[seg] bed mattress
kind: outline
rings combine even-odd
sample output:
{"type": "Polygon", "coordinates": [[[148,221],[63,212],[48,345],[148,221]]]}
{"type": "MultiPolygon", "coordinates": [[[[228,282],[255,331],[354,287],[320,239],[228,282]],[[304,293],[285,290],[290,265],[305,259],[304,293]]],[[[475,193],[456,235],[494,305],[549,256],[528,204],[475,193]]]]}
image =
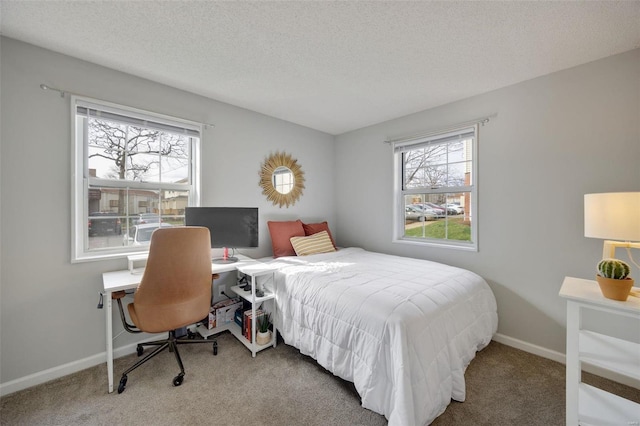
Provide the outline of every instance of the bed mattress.
{"type": "Polygon", "coordinates": [[[427,425],[444,411],[452,399],[463,402],[465,398],[465,369],[478,351],[488,344],[497,328],[497,312],[495,298],[487,283],[478,275],[470,271],[434,262],[369,252],[358,248],[346,248],[335,252],[302,257],[282,257],[269,262],[276,270],[274,283],[278,308],[275,322],[286,344],[294,346],[334,374],[353,383],[361,398],[362,406],[384,415],[391,425],[427,425]]]}

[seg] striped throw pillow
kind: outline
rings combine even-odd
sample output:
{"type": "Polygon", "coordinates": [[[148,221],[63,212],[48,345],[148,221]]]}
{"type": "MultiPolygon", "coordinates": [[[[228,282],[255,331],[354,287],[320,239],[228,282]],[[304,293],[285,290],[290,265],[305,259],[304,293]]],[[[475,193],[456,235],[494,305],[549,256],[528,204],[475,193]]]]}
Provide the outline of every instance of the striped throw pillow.
{"type": "Polygon", "coordinates": [[[309,236],[301,237],[291,237],[290,240],[297,256],[302,256],[314,254],[332,252],[336,251],[326,230],[320,232],[309,236]]]}

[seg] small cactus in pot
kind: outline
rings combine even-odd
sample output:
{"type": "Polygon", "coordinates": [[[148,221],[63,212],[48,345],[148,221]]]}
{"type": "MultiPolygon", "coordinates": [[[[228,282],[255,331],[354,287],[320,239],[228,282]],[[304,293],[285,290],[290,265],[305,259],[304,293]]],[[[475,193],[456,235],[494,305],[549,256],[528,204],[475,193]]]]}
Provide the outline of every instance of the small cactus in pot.
{"type": "Polygon", "coordinates": [[[598,274],[603,277],[619,280],[626,279],[630,273],[630,269],[629,265],[625,262],[621,260],[615,259],[603,259],[598,263],[597,268],[598,274]]]}
{"type": "Polygon", "coordinates": [[[621,301],[626,301],[634,283],[633,279],[629,278],[630,268],[626,262],[618,259],[604,259],[598,262],[596,279],[605,298],[621,301]]]}

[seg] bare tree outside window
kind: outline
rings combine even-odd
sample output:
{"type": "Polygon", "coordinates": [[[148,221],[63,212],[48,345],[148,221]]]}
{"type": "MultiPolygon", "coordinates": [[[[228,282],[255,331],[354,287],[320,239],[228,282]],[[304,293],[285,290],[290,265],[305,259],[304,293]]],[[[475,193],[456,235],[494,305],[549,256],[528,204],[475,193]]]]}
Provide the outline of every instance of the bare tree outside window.
{"type": "MultiPolygon", "coordinates": [[[[181,135],[177,135],[157,130],[128,125],[97,119],[89,119],[89,145],[92,150],[88,157],[90,162],[92,158],[100,158],[105,159],[111,164],[105,171],[103,176],[97,175],[97,177],[116,179],[124,179],[138,181],[165,181],[160,174],[167,174],[188,166],[188,137],[181,135]],[[168,170],[161,170],[161,165],[172,164],[168,170]]],[[[181,175],[180,179],[186,177],[181,175]]]]}
{"type": "Polygon", "coordinates": [[[73,129],[74,147],[76,154],[74,188],[74,230],[72,236],[74,259],[91,259],[143,251],[148,241],[137,237],[158,227],[184,225],[184,213],[187,205],[198,205],[199,161],[191,161],[199,157],[201,127],[196,123],[144,111],[73,96],[76,121],[73,129]]]}
{"type": "MultiPolygon", "coordinates": [[[[177,182],[186,180],[188,176],[189,154],[189,141],[188,137],[153,129],[119,123],[101,119],[90,118],[88,122],[89,162],[89,168],[95,171],[95,177],[107,179],[128,180],[142,182],[177,182]]],[[[126,190],[119,190],[118,215],[124,215],[127,203],[126,198],[126,190]]]]}
{"type": "Polygon", "coordinates": [[[477,247],[474,213],[474,204],[477,196],[474,173],[476,131],[474,127],[457,131],[427,136],[421,140],[400,141],[399,145],[394,147],[394,155],[400,167],[401,186],[395,190],[398,198],[399,217],[404,217],[404,222],[396,221],[396,234],[399,240],[406,240],[459,247],[477,247]]]}
{"type": "Polygon", "coordinates": [[[459,142],[446,144],[438,143],[417,149],[408,151],[404,153],[404,168],[405,172],[404,185],[405,188],[424,188],[435,189],[446,186],[451,187],[464,185],[464,171],[461,173],[455,165],[463,162],[464,142],[459,142]]]}

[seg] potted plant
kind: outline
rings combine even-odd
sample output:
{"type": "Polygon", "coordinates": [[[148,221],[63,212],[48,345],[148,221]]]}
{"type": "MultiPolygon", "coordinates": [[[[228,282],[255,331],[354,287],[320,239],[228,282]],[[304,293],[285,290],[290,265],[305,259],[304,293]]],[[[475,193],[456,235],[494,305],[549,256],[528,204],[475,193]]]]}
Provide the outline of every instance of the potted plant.
{"type": "Polygon", "coordinates": [[[257,323],[258,331],[256,335],[256,343],[259,345],[265,345],[271,342],[271,332],[269,328],[271,324],[271,314],[266,312],[261,316],[259,317],[257,323]]]}
{"type": "Polygon", "coordinates": [[[615,259],[604,259],[598,262],[596,279],[604,296],[605,297],[613,300],[626,301],[635,281],[628,276],[630,272],[630,268],[628,264],[621,260],[615,259]]]}

